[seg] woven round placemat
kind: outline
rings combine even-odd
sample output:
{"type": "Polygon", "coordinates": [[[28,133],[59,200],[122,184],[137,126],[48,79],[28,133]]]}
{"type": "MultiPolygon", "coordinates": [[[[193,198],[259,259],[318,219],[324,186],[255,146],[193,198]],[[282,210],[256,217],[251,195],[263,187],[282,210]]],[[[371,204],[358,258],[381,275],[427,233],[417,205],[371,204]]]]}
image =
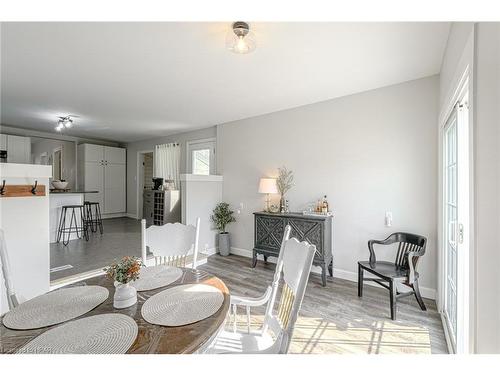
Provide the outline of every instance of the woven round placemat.
{"type": "Polygon", "coordinates": [[[106,288],[99,286],[77,286],[79,287],[64,288],[36,297],[21,304],[7,313],[4,317],[2,322],[7,328],[20,330],[35,329],[49,326],[61,323],[78,317],[90,311],[103,302],[108,298],[109,293],[106,288]]]}
{"type": "Polygon", "coordinates": [[[136,339],[138,331],[137,323],[131,318],[122,314],[111,313],[111,314],[96,315],[76,320],[51,329],[42,334],[34,339],[17,351],[17,353],[30,354],[123,354],[127,352],[136,339]]]}
{"type": "Polygon", "coordinates": [[[153,296],[146,301],[142,307],[141,312],[144,319],[150,323],[165,326],[180,326],[194,323],[209,317],[216,313],[222,305],[224,298],[223,293],[218,289],[209,285],[199,284],[187,284],[173,287],[163,291],[153,296]]]}
{"type": "Polygon", "coordinates": [[[129,285],[134,287],[138,291],[145,291],[155,289],[166,286],[172,283],[178,279],[182,276],[182,270],[176,267],[169,266],[165,265],[159,265],[150,267],[142,268],[139,275],[139,279],[135,281],[129,283],[129,285]]]}

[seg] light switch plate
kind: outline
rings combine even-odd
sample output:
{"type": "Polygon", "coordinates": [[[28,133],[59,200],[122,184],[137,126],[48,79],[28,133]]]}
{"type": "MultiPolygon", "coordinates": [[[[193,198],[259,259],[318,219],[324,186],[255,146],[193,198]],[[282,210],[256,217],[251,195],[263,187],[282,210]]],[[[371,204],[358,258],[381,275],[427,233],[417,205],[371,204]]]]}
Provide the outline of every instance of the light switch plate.
{"type": "Polygon", "coordinates": [[[385,224],[387,227],[391,227],[392,225],[393,217],[392,212],[388,211],[385,214],[385,224]]]}

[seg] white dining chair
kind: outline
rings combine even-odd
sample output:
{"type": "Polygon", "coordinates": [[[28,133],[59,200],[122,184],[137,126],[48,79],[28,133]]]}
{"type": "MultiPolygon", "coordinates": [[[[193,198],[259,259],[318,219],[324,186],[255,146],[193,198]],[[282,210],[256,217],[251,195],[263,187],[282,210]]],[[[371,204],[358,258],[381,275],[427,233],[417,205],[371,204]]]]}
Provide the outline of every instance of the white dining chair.
{"type": "Polygon", "coordinates": [[[196,218],[196,226],[177,223],[168,223],[161,226],[153,225],[146,229],[146,219],[141,220],[142,249],[142,259],[144,264],[147,265],[147,246],[154,257],[154,264],[158,265],[162,264],[179,267],[185,267],[187,263],[189,254],[192,254],[192,268],[196,269],[197,262],[200,222],[200,218],[196,218]]]}
{"type": "MultiPolygon", "coordinates": [[[[250,333],[251,311],[251,307],[261,306],[266,304],[271,296],[272,290],[273,290],[272,286],[268,286],[265,292],[262,296],[257,297],[253,297],[234,295],[230,295],[230,307],[231,317],[233,324],[233,332],[236,332],[237,328],[237,307],[244,307],[246,311],[247,325],[247,333],[250,333]]],[[[288,225],[285,229],[281,245],[282,249],[284,244],[289,238],[290,232],[290,228],[288,225]]],[[[279,280],[279,274],[281,271],[279,267],[276,267],[274,277],[275,280],[279,280]]],[[[283,253],[280,250],[279,257],[280,259],[283,253]]],[[[278,261],[279,264],[279,258],[278,261]]]]}
{"type": "Polygon", "coordinates": [[[4,231],[0,228],[0,257],[1,269],[2,277],[4,281],[7,295],[7,302],[10,310],[19,305],[22,302],[24,302],[24,299],[16,294],[14,287],[7,250],[4,231]]]}
{"type": "MultiPolygon", "coordinates": [[[[226,353],[257,354],[261,353],[280,354],[287,353],[295,325],[305,292],[311,269],[316,247],[306,242],[300,242],[294,238],[288,239],[291,227],[287,225],[281,247],[274,277],[270,292],[266,292],[259,300],[263,301],[268,299],[262,330],[246,333],[222,330],[206,352],[210,354],[219,353],[226,353]],[[275,310],[277,292],[281,285],[281,296],[275,310]]],[[[256,299],[250,303],[248,298],[238,297],[238,300],[231,301],[244,306],[254,306],[256,299]]]]}

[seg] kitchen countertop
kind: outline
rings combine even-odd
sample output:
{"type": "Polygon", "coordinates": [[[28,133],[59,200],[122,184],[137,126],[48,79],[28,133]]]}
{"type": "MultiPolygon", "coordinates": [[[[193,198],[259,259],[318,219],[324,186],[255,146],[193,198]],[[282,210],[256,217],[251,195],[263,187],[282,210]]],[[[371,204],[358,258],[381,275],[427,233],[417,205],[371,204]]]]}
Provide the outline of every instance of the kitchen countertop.
{"type": "Polygon", "coordinates": [[[55,194],[84,194],[97,193],[100,191],[93,191],[75,190],[69,190],[67,191],[50,191],[50,195],[55,194]]]}

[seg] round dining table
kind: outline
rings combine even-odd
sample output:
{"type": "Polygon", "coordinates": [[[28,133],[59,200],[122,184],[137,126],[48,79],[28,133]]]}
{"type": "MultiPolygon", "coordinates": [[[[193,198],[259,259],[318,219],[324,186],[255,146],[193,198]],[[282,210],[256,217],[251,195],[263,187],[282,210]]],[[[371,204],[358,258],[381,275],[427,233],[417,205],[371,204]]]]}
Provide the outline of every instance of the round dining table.
{"type": "MultiPolygon", "coordinates": [[[[109,292],[108,298],[101,304],[89,312],[73,320],[95,315],[109,313],[121,313],[134,319],[138,326],[138,334],[134,344],[128,349],[127,354],[171,354],[200,353],[204,351],[215,338],[217,334],[223,327],[230,305],[230,297],[228,289],[222,280],[204,271],[181,268],[182,276],[174,282],[165,287],[137,293],[138,302],[132,306],[124,309],[117,309],[113,307],[114,286],[112,281],[103,275],[77,282],[66,287],[86,285],[97,285],[107,288],[109,292]],[[224,299],[222,305],[214,315],[194,323],[182,326],[170,327],[151,324],[144,320],[141,314],[141,308],[148,298],[164,290],[180,284],[206,284],[217,288],[223,293],[224,299]]],[[[0,326],[0,353],[14,353],[30,341],[48,330],[62,324],[31,330],[14,330],[6,328],[2,323],[0,326]]]]}

